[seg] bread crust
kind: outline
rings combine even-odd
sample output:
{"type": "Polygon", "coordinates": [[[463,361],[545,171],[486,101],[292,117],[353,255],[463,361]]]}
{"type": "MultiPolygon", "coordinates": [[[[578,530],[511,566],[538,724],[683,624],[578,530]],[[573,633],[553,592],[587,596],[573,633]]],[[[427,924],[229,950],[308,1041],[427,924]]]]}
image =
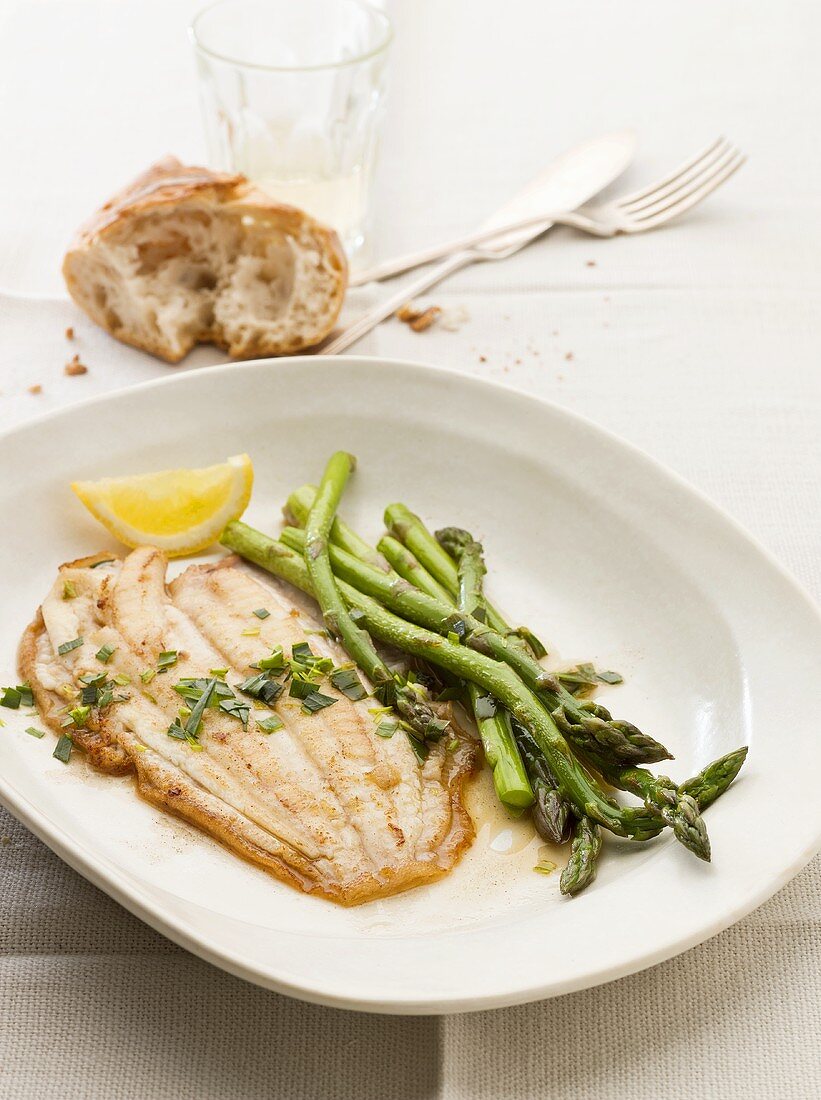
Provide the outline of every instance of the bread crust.
{"type": "Polygon", "coordinates": [[[171,155],[157,161],[111,198],[80,227],[63,260],[62,271],[70,295],[90,318],[119,340],[173,363],[181,361],[195,343],[213,343],[237,359],[291,354],[319,344],[334,327],[344,300],[348,273],[347,260],[336,232],[295,207],[276,202],[242,175],[216,172],[204,167],[185,165],[171,155]],[[147,215],[155,213],[199,210],[240,220],[250,214],[259,230],[260,223],[291,240],[295,248],[309,248],[318,254],[331,282],[328,305],[317,331],[309,341],[300,333],[280,335],[274,342],[264,332],[238,342],[229,338],[218,323],[204,328],[180,352],[162,338],[131,332],[111,322],[109,314],[84,291],[80,261],[94,252],[100,245],[117,238],[147,215]]]}

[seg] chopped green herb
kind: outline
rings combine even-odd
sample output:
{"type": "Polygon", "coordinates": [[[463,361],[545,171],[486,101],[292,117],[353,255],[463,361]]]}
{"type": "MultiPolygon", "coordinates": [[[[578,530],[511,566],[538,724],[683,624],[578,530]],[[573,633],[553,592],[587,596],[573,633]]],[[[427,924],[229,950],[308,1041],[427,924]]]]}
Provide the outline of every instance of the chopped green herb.
{"type": "Polygon", "coordinates": [[[270,612],[264,608],[260,608],[253,611],[254,615],[261,620],[263,620],[270,616],[270,612]]]}
{"type": "Polygon", "coordinates": [[[114,683],[120,686],[126,686],[131,684],[131,678],[124,674],[120,674],[112,678],[114,683]]]}
{"type": "Polygon", "coordinates": [[[392,707],[396,702],[396,684],[394,680],[390,680],[376,686],[373,693],[376,698],[385,706],[392,707]]]}
{"type": "Polygon", "coordinates": [[[82,689],[80,697],[82,705],[97,705],[99,690],[96,684],[89,684],[82,689]]]}
{"type": "Polygon", "coordinates": [[[108,663],[116,648],[108,644],[105,644],[96,652],[96,659],[105,664],[108,663]]]}
{"type": "Polygon", "coordinates": [[[316,686],[315,681],[298,676],[294,676],[290,682],[289,696],[303,700],[316,691],[316,686]]]}
{"type": "Polygon", "coordinates": [[[247,637],[257,636],[261,633],[259,628],[249,628],[241,632],[242,636],[249,636],[247,637]]]}
{"type": "Polygon", "coordinates": [[[262,672],[237,685],[237,689],[247,695],[260,700],[264,703],[270,704],[278,698],[283,690],[283,685],[273,680],[266,673],[262,672]]]}
{"type": "Polygon", "coordinates": [[[426,760],[429,754],[429,750],[427,745],[419,740],[408,731],[408,739],[417,758],[418,763],[423,764],[426,760]]]}
{"type": "Polygon", "coordinates": [[[299,666],[317,673],[329,672],[333,667],[333,661],[327,657],[320,657],[314,654],[307,642],[297,643],[292,648],[292,667],[299,666]]]}
{"type": "Polygon", "coordinates": [[[262,659],[251,667],[270,672],[280,672],[285,670],[285,658],[281,646],[275,646],[269,657],[262,659]]]}
{"type": "Polygon", "coordinates": [[[185,729],[186,733],[191,737],[196,738],[199,733],[204,713],[209,704],[217,686],[217,681],[212,679],[192,709],[191,714],[186,722],[185,729]]]}
{"type": "Polygon", "coordinates": [[[91,673],[80,675],[78,678],[81,683],[85,685],[93,685],[98,687],[106,683],[106,675],[104,671],[96,673],[91,673]]]}
{"type": "Polygon", "coordinates": [[[169,737],[187,742],[194,751],[202,751],[203,747],[199,743],[195,737],[186,732],[179,719],[175,719],[167,731],[169,737]]]}
{"type": "Polygon", "coordinates": [[[52,754],[53,757],[65,764],[69,762],[73,746],[73,741],[70,735],[64,733],[58,740],[52,754]]]}
{"type": "Polygon", "coordinates": [[[72,708],[68,712],[68,717],[76,728],[82,728],[86,725],[91,709],[90,705],[83,705],[72,708]]]}
{"type": "Polygon", "coordinates": [[[248,703],[233,696],[231,699],[221,699],[218,705],[221,710],[233,717],[239,719],[242,723],[244,729],[247,729],[250,712],[250,708],[248,703]]]}
{"type": "Polygon", "coordinates": [[[462,694],[459,688],[455,686],[444,688],[436,697],[436,701],[441,702],[457,700],[461,698],[462,694]]]}
{"type": "Polygon", "coordinates": [[[460,743],[457,738],[452,738],[448,743],[447,748],[449,752],[454,752],[458,748],[460,743]]]}
{"type": "Polygon", "coordinates": [[[610,670],[602,670],[597,673],[599,681],[609,684],[619,684],[623,683],[623,677],[617,672],[610,670]]]}
{"type": "Polygon", "coordinates": [[[301,642],[292,646],[292,657],[296,660],[304,663],[310,661],[314,656],[313,652],[310,647],[309,643],[305,642],[301,642]]]}
{"type": "Polygon", "coordinates": [[[148,684],[154,679],[157,674],[156,670],[152,668],[144,670],[140,675],[140,679],[144,684],[148,684]]]}
{"type": "MultiPolygon", "coordinates": [[[[102,710],[109,706],[114,700],[113,690],[111,686],[107,684],[103,688],[99,689],[96,701],[97,707],[102,710]]],[[[118,702],[128,698],[127,696],[118,696],[118,702]]]]}
{"type": "Polygon", "coordinates": [[[64,655],[83,645],[84,640],[82,637],[78,637],[70,641],[64,643],[58,646],[58,655],[64,655]]]}
{"type": "Polygon", "coordinates": [[[63,584],[62,597],[63,600],[68,600],[76,598],[77,594],[76,588],[73,582],[67,579],[63,584]]]}
{"type": "Polygon", "coordinates": [[[178,651],[175,650],[171,651],[165,651],[160,653],[157,660],[157,672],[165,672],[169,668],[176,664],[178,659],[178,651]]]}
{"type": "Polygon", "coordinates": [[[42,739],[45,735],[44,731],[31,726],[26,728],[25,732],[30,735],[38,739],[42,739]]]}
{"type": "Polygon", "coordinates": [[[283,728],[285,724],[279,716],[274,714],[263,719],[257,719],[256,724],[258,729],[267,734],[276,732],[283,728]]]}
{"type": "Polygon", "coordinates": [[[474,713],[477,719],[486,719],[491,718],[496,714],[497,708],[495,699],[489,695],[485,695],[477,698],[473,705],[474,713]]]}
{"type": "Polygon", "coordinates": [[[303,699],[303,704],[302,708],[304,713],[314,713],[320,710],[334,705],[338,700],[317,691],[316,690],[303,699]]]}
{"type": "Polygon", "coordinates": [[[432,741],[438,741],[451,724],[448,720],[433,718],[427,724],[425,728],[425,740],[432,741]]]}
{"type": "Polygon", "coordinates": [[[21,705],[30,707],[34,705],[33,693],[29,684],[26,681],[25,683],[17,685],[16,689],[20,696],[21,705]]]}
{"type": "Polygon", "coordinates": [[[3,689],[3,693],[0,699],[0,705],[12,709],[18,709],[20,705],[22,697],[20,691],[13,687],[7,687],[3,689]]]}
{"type": "Polygon", "coordinates": [[[459,635],[454,631],[449,631],[447,635],[447,640],[452,644],[457,645],[461,645],[461,639],[459,635]]]}
{"type": "Polygon", "coordinates": [[[540,860],[540,862],[535,865],[533,869],[536,872],[541,874],[548,875],[555,871],[558,865],[548,860],[540,860]]]}
{"type": "Polygon", "coordinates": [[[399,720],[394,716],[389,714],[382,717],[376,725],[374,732],[379,736],[387,739],[393,736],[399,727],[399,720]]]}
{"type": "Polygon", "coordinates": [[[366,689],[353,666],[341,666],[330,673],[330,680],[334,686],[349,699],[356,701],[364,698],[368,695],[366,689]]]}
{"type": "Polygon", "coordinates": [[[215,683],[214,695],[212,701],[212,705],[216,706],[219,699],[229,699],[234,697],[234,693],[228,684],[215,678],[210,679],[202,678],[183,678],[174,685],[174,690],[185,699],[190,702],[197,702],[211,682],[215,683]]]}
{"type": "Polygon", "coordinates": [[[219,680],[224,679],[228,672],[228,668],[217,668],[209,670],[209,675],[219,680]]]}
{"type": "Polygon", "coordinates": [[[533,656],[538,660],[547,655],[547,650],[539,639],[526,627],[519,627],[509,633],[524,640],[530,649],[533,656]]]}

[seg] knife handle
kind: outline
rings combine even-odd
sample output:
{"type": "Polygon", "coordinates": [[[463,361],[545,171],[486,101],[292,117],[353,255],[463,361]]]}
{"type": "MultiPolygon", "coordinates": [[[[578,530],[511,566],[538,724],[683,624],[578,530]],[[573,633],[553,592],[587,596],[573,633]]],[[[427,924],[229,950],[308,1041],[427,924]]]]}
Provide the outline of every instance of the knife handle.
{"type": "Polygon", "coordinates": [[[349,280],[349,287],[356,287],[370,283],[385,280],[436,260],[495,240],[525,230],[536,229],[543,225],[546,230],[551,224],[550,218],[557,216],[544,213],[517,222],[482,228],[471,233],[415,252],[409,252],[371,267],[360,272],[353,272],[349,280]]]}

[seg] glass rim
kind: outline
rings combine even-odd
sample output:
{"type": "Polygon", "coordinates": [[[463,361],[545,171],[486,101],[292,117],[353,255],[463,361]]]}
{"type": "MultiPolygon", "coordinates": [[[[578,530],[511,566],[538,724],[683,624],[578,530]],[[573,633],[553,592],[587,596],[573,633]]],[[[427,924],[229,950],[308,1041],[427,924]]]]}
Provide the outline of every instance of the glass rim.
{"type": "Polygon", "coordinates": [[[233,0],[213,0],[193,16],[188,28],[189,36],[196,50],[210,58],[236,67],[264,72],[297,73],[338,69],[363,63],[375,57],[387,49],[393,38],[393,24],[386,13],[367,0],[348,0],[353,4],[371,14],[382,25],[383,36],[377,44],[352,58],[306,65],[273,65],[247,61],[221,53],[205,45],[198,36],[197,26],[201,19],[215,8],[231,2],[233,0]]]}

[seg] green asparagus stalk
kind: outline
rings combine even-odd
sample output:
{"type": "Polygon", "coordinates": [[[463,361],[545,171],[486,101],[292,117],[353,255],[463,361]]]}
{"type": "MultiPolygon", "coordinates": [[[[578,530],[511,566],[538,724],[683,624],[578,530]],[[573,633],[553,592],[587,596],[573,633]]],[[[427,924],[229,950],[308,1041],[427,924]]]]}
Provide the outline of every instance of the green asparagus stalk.
{"type": "MultiPolygon", "coordinates": [[[[541,836],[556,843],[564,842],[571,819],[570,805],[557,789],[557,785],[545,759],[526,731],[519,726],[515,731],[518,735],[517,744],[524,747],[522,753],[536,796],[536,801],[532,811],[534,825],[541,836]]],[[[449,531],[458,539],[457,570],[459,581],[459,607],[462,612],[482,622],[487,618],[483,589],[483,578],[486,572],[482,546],[467,532],[452,527],[449,531]]]]}
{"type": "MultiPolygon", "coordinates": [[[[488,715],[489,704],[485,693],[474,684],[468,684],[469,701],[473,709],[488,764],[492,771],[494,786],[501,802],[512,809],[520,809],[530,806],[534,799],[533,791],[523,766],[509,722],[502,711],[488,715]]],[[[406,569],[420,587],[425,584],[425,571],[402,544],[392,541],[398,549],[397,561],[401,568],[406,569]]],[[[283,542],[300,552],[306,552],[308,544],[307,531],[287,527],[283,533],[283,542]]],[[[332,547],[331,555],[337,557],[344,552],[332,547]]],[[[450,608],[455,625],[459,618],[458,613],[450,608]]],[[[431,579],[431,587],[437,584],[431,579]]],[[[399,706],[401,696],[396,700],[399,706]]]]}
{"type": "MultiPolygon", "coordinates": [[[[418,516],[413,513],[403,504],[395,503],[385,508],[384,519],[388,530],[401,542],[405,544],[432,575],[455,597],[458,592],[458,571],[450,555],[429,532],[418,516]]],[[[486,600],[487,624],[497,633],[510,638],[512,644],[530,653],[531,648],[537,649],[539,657],[546,655],[545,646],[528,631],[522,632],[533,640],[529,644],[516,630],[512,630],[498,611],[486,600]]]]}
{"type": "Polygon", "coordinates": [[[705,769],[679,786],[679,791],[692,797],[697,803],[701,810],[712,804],[731,784],[740,770],[747,756],[748,748],[744,746],[710,763],[705,769]]]}
{"type": "Polygon", "coordinates": [[[328,539],[337,508],[348,479],[355,466],[355,457],[345,452],[337,452],[329,460],[306,521],[305,536],[305,560],[311,588],[321,608],[326,626],[331,636],[341,641],[349,655],[373,683],[376,695],[386,703],[393,702],[399,712],[424,740],[433,734],[440,736],[445,726],[434,713],[424,693],[418,686],[405,685],[397,686],[395,678],[377,652],[368,633],[354,621],[338,589],[332,570],[328,550],[328,539]]]}
{"type": "MultiPolygon", "coordinates": [[[[469,648],[401,619],[344,581],[338,581],[338,590],[349,607],[361,612],[362,622],[372,637],[429,662],[479,686],[492,695],[531,733],[556,778],[559,790],[571,801],[580,815],[585,814],[618,835],[645,840],[658,834],[664,824],[659,813],[642,808],[621,806],[606,796],[597,782],[577,761],[559,730],[539,700],[522,682],[510,667],[469,648]]],[[[223,545],[309,594],[314,595],[304,558],[283,543],[269,538],[240,522],[232,522],[224,531],[221,540],[223,545]]]]}
{"type": "MultiPolygon", "coordinates": [[[[558,684],[554,676],[535,661],[524,649],[465,612],[456,612],[451,602],[440,601],[393,572],[385,573],[375,569],[332,544],[329,550],[332,567],[336,575],[382,603],[391,610],[420,625],[447,635],[461,626],[467,633],[467,645],[510,665],[531,689],[538,693],[566,737],[575,747],[602,755],[616,763],[649,763],[670,757],[666,749],[628,723],[612,721],[606,709],[590,701],[580,702],[558,684]]],[[[305,534],[299,528],[286,527],[281,534],[282,541],[294,550],[304,552],[305,534]]],[[[408,570],[410,565],[396,558],[416,581],[422,574],[408,570]]]]}
{"type": "Polygon", "coordinates": [[[535,792],[535,801],[531,812],[534,825],[538,834],[549,843],[560,844],[566,840],[572,821],[569,802],[558,792],[556,780],[549,768],[545,759],[532,737],[518,722],[511,723],[517,745],[535,792]]]}
{"type": "Polygon", "coordinates": [[[615,769],[596,763],[597,767],[605,778],[615,786],[641,798],[649,811],[658,813],[664,822],[673,829],[676,839],[702,860],[709,862],[711,857],[710,844],[705,823],[700,814],[698,802],[689,794],[685,793],[668,777],[656,776],[642,768],[632,767],[615,769]]]}
{"type": "Polygon", "coordinates": [[[454,603],[454,598],[446,588],[444,588],[402,543],[390,536],[384,536],[377,544],[378,550],[401,577],[428,595],[444,604],[454,603]]]}
{"type": "MultiPolygon", "coordinates": [[[[338,517],[335,517],[330,530],[331,541],[355,557],[384,572],[388,572],[390,568],[387,561],[372,547],[338,517]]],[[[283,510],[287,520],[295,522],[297,526],[304,528],[317,493],[317,486],[305,485],[290,494],[283,510]]]]}
{"type": "Polygon", "coordinates": [[[337,452],[330,459],[315,497],[306,519],[304,553],[312,588],[322,611],[326,626],[332,637],[341,641],[350,656],[369,677],[377,690],[381,685],[393,682],[393,677],[377,652],[368,634],[354,622],[336,586],[328,551],[328,538],[338,505],[348,479],[355,466],[355,457],[344,452],[337,452]]]}
{"type": "MultiPolygon", "coordinates": [[[[600,755],[609,762],[624,764],[652,763],[672,758],[668,750],[629,722],[613,719],[609,711],[599,703],[577,699],[553,676],[545,683],[546,670],[527,653],[523,645],[508,645],[502,650],[497,639],[486,630],[478,632],[478,641],[499,659],[507,660],[529,686],[540,693],[557,724],[571,744],[583,751],[600,755]]],[[[437,543],[458,561],[464,553],[476,545],[469,533],[457,528],[446,528],[436,533],[437,543]]],[[[420,541],[425,538],[419,531],[427,533],[420,520],[416,516],[413,529],[420,541]]]]}
{"type": "Polygon", "coordinates": [[[587,816],[582,816],[576,823],[569,860],[562,873],[560,880],[560,889],[562,894],[572,896],[578,893],[595,880],[598,858],[602,844],[601,827],[587,816]]]}
{"type": "MultiPolygon", "coordinates": [[[[517,800],[511,804],[521,807],[531,806],[534,801],[534,793],[516,743],[508,714],[496,705],[495,699],[485,694],[475,683],[469,683],[468,688],[471,705],[487,759],[493,769],[494,781],[498,793],[501,788],[505,795],[504,801],[515,795],[517,800]],[[505,768],[497,781],[495,770],[505,768]]],[[[459,586],[457,604],[460,611],[476,617],[477,611],[484,618],[482,579],[485,569],[481,556],[465,555],[457,567],[459,586]]]]}

